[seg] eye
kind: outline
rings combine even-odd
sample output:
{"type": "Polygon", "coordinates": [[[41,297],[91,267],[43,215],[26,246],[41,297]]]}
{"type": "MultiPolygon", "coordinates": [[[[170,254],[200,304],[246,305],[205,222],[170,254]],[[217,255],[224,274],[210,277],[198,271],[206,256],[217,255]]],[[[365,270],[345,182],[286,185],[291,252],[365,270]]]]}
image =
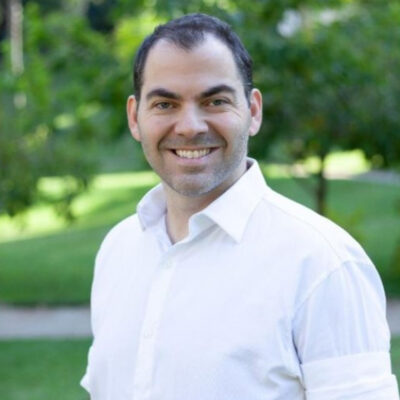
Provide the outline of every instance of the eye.
{"type": "Polygon", "coordinates": [[[217,99],[213,99],[209,101],[208,101],[207,105],[214,107],[220,106],[228,104],[228,101],[225,99],[219,98],[215,98],[217,99]]]}
{"type": "Polygon", "coordinates": [[[167,109],[172,108],[172,104],[171,103],[166,101],[161,101],[163,102],[159,102],[155,104],[155,108],[162,110],[166,110],[167,109]]]}

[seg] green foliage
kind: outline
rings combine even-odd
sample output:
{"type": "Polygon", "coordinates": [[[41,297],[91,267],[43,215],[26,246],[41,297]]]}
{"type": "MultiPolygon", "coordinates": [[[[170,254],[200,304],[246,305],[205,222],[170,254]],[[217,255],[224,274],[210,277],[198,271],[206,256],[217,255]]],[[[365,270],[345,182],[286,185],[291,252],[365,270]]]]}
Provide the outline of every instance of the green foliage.
{"type": "MultiPolygon", "coordinates": [[[[35,5],[28,5],[25,10],[26,18],[25,31],[25,71],[19,75],[13,75],[5,62],[0,67],[1,109],[0,122],[0,172],[1,176],[0,201],[0,209],[13,216],[22,211],[33,202],[37,195],[36,183],[42,175],[71,175],[76,182],[68,193],[58,200],[61,209],[66,209],[65,215],[72,217],[68,211],[68,205],[73,197],[86,187],[90,176],[94,169],[94,162],[90,156],[90,149],[98,132],[92,117],[97,103],[95,93],[89,93],[85,89],[85,83],[93,81],[98,74],[99,67],[92,67],[101,61],[95,51],[102,46],[101,39],[89,31],[79,19],[68,19],[56,14],[49,14],[44,25],[35,5]],[[92,53],[84,51],[88,47],[93,49],[92,53]],[[92,58],[96,58],[96,62],[88,63],[92,58]]],[[[8,43],[5,43],[5,61],[8,57],[8,43]]]]}
{"type": "MultiPolygon", "coordinates": [[[[37,184],[41,176],[65,176],[71,183],[68,190],[58,197],[40,198],[53,203],[60,214],[70,220],[74,218],[71,208],[72,200],[87,187],[94,172],[105,163],[98,156],[106,154],[107,145],[127,133],[125,106],[127,96],[132,92],[131,71],[134,52],[141,41],[161,20],[148,8],[136,17],[131,16],[121,17],[123,2],[115,8],[115,15],[109,14],[115,28],[111,35],[105,35],[92,29],[84,14],[73,12],[76,7],[69,7],[69,1],[60,8],[29,2],[25,7],[24,30],[24,72],[19,75],[12,74],[8,62],[10,53],[9,42],[3,42],[3,61],[0,66],[0,212],[6,212],[12,216],[19,214],[40,197],[37,184]],[[112,20],[120,12],[119,20],[112,20]]],[[[146,166],[143,157],[137,157],[133,166],[140,167],[146,166]]]]}
{"type": "MultiPolygon", "coordinates": [[[[131,73],[133,56],[140,42],[159,22],[190,12],[207,12],[221,17],[231,23],[242,38],[253,57],[255,84],[262,90],[264,97],[264,121],[261,133],[250,141],[251,154],[260,159],[273,157],[288,161],[317,155],[322,161],[332,150],[361,148],[375,166],[398,165],[400,158],[400,78],[397,72],[400,68],[400,29],[400,2],[387,3],[377,0],[287,0],[276,2],[265,0],[253,2],[251,7],[243,0],[108,0],[80,2],[65,0],[56,5],[52,2],[31,0],[25,4],[24,58],[25,68],[23,75],[15,76],[9,71],[9,42],[3,42],[0,67],[0,210],[15,215],[27,208],[38,196],[37,183],[40,176],[67,176],[76,179],[70,191],[57,199],[50,199],[65,216],[73,218],[69,207],[74,197],[87,187],[90,177],[98,167],[98,154],[103,154],[111,140],[117,140],[126,133],[125,102],[132,89],[131,73]]],[[[320,188],[314,194],[325,197],[325,191],[320,188]]],[[[135,165],[145,166],[142,158],[135,165]]]]}
{"type": "Polygon", "coordinates": [[[254,78],[264,97],[264,121],[261,132],[250,143],[251,155],[261,159],[273,156],[277,160],[289,162],[316,155],[321,161],[318,182],[312,190],[320,212],[324,212],[327,190],[324,172],[325,159],[333,150],[361,148],[376,167],[398,164],[400,159],[400,115],[396,110],[400,108],[399,85],[400,54],[399,40],[400,4],[394,1],[389,7],[382,2],[334,1],[327,2],[293,1],[278,2],[258,1],[254,7],[244,7],[244,2],[237,1],[240,10],[230,19],[244,39],[254,59],[254,78]]]}
{"type": "Polygon", "coordinates": [[[147,35],[158,25],[166,21],[158,17],[152,10],[147,12],[144,12],[138,16],[126,16],[122,18],[116,23],[114,32],[115,48],[115,53],[119,61],[124,63],[124,65],[129,71],[132,70],[132,61],[136,50],[147,35]]]}
{"type": "Polygon", "coordinates": [[[265,157],[273,140],[284,143],[280,148],[295,159],[316,155],[322,158],[334,149],[345,149],[362,148],[371,157],[375,154],[381,154],[387,161],[396,159],[390,152],[394,153],[393,144],[397,145],[398,139],[392,136],[399,130],[400,117],[388,107],[399,107],[398,90],[399,78],[392,73],[399,69],[400,50],[398,46],[399,31],[393,27],[399,23],[398,10],[394,7],[369,8],[365,6],[331,10],[331,22],[324,22],[323,15],[311,9],[298,9],[297,17],[301,19],[301,27],[291,35],[284,36],[266,23],[254,39],[255,77],[265,96],[264,113],[265,117],[264,132],[253,140],[253,153],[260,157],[265,157]],[[378,144],[386,143],[387,148],[378,144]],[[261,39],[268,36],[267,40],[261,39]]]}

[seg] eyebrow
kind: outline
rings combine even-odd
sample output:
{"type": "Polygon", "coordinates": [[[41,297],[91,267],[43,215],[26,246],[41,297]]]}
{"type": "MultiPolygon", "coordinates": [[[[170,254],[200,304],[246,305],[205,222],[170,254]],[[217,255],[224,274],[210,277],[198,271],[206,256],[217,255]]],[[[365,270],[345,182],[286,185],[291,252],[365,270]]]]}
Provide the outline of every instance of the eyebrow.
{"type": "MultiPolygon", "coordinates": [[[[201,93],[198,97],[201,99],[209,97],[222,92],[227,92],[235,95],[236,91],[233,87],[225,84],[221,84],[209,88],[201,93]]],[[[149,100],[154,97],[161,97],[174,100],[179,100],[183,97],[175,93],[163,88],[155,88],[149,92],[146,96],[146,100],[149,100]]]]}
{"type": "Polygon", "coordinates": [[[177,100],[181,99],[181,96],[173,92],[167,90],[163,88],[158,88],[151,90],[146,96],[146,100],[150,100],[153,97],[162,97],[170,99],[177,100]]]}
{"type": "Polygon", "coordinates": [[[201,93],[199,97],[202,98],[206,98],[222,92],[227,92],[232,94],[235,95],[236,91],[233,87],[230,86],[225,84],[220,84],[222,85],[217,85],[212,87],[201,93]]]}

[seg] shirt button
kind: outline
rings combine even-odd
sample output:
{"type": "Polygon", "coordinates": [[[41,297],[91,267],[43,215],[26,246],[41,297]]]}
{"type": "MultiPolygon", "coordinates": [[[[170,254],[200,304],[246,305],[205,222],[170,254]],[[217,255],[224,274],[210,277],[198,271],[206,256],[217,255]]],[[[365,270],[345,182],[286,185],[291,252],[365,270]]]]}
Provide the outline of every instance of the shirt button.
{"type": "Polygon", "coordinates": [[[144,330],[143,337],[146,339],[148,339],[154,336],[155,332],[155,326],[153,325],[144,330]]]}
{"type": "Polygon", "coordinates": [[[150,331],[146,331],[144,334],[144,338],[146,339],[150,339],[154,334],[154,332],[153,332],[149,330],[150,331]]]}

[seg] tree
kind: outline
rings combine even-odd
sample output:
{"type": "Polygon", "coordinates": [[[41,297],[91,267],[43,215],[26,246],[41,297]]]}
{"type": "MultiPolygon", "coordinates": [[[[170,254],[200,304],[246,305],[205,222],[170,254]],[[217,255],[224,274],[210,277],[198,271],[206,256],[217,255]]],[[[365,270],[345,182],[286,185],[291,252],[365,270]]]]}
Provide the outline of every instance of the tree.
{"type": "MultiPolygon", "coordinates": [[[[66,176],[70,182],[62,196],[46,200],[54,203],[68,219],[73,217],[69,206],[76,195],[86,188],[91,177],[97,170],[100,150],[121,137],[127,130],[125,116],[125,104],[127,96],[132,93],[131,64],[135,49],[145,35],[160,21],[147,6],[138,17],[122,17],[123,2],[114,12],[120,17],[112,21],[112,33],[106,35],[91,28],[86,13],[86,5],[82,10],[67,6],[77,4],[74,0],[64,0],[63,8],[43,7],[33,0],[27,4],[24,30],[25,42],[24,46],[25,66],[23,73],[13,75],[10,61],[10,39],[2,43],[3,60],[0,60],[0,210],[14,216],[23,211],[39,198],[38,183],[41,176],[66,176]]],[[[136,165],[144,164],[143,159],[136,160],[136,165]]]]}
{"type": "MultiPolygon", "coordinates": [[[[0,209],[12,215],[17,214],[33,203],[38,194],[37,183],[40,177],[49,175],[70,176],[72,183],[61,198],[54,199],[66,217],[72,217],[68,206],[75,195],[86,187],[91,175],[95,170],[95,161],[91,154],[97,143],[108,135],[108,130],[113,129],[114,115],[109,109],[110,105],[105,99],[110,97],[111,93],[107,90],[111,84],[118,81],[119,71],[110,51],[110,45],[103,36],[91,31],[83,17],[71,15],[68,19],[60,12],[51,13],[43,17],[34,3],[26,7],[25,42],[25,69],[18,74],[14,74],[7,56],[0,67],[0,176],[1,180],[0,195],[0,209]]],[[[3,43],[4,54],[10,54],[10,41],[3,43]]]]}
{"type": "MultiPolygon", "coordinates": [[[[70,175],[76,178],[75,188],[66,197],[68,202],[85,186],[95,169],[91,149],[101,142],[117,139],[126,132],[125,99],[131,92],[131,64],[134,53],[142,38],[160,21],[189,12],[201,11],[219,16],[231,23],[243,39],[254,60],[254,81],[264,94],[264,123],[261,133],[250,142],[252,155],[262,159],[270,159],[273,148],[295,161],[312,155],[320,158],[320,167],[314,192],[320,213],[324,213],[327,188],[324,172],[325,158],[332,150],[361,148],[375,164],[385,166],[399,161],[399,69],[400,51],[398,47],[400,14],[398,1],[383,5],[379,0],[286,0],[278,2],[263,0],[254,2],[250,8],[244,0],[207,1],[193,0],[148,1],[104,0],[97,3],[84,1],[85,7],[77,13],[68,8],[62,9],[50,2],[38,3],[33,0],[26,5],[25,32],[25,68],[23,74],[15,76],[6,61],[10,53],[10,41],[3,43],[3,57],[0,67],[0,172],[2,180],[0,191],[0,208],[14,214],[29,206],[37,196],[36,183],[42,175],[70,175]]],[[[64,0],[62,4],[76,4],[75,0],[64,0]]]]}
{"type": "Polygon", "coordinates": [[[298,8],[291,11],[302,21],[291,35],[279,33],[279,18],[283,19],[284,11],[275,15],[271,6],[253,16],[246,12],[242,19],[258,27],[252,30],[247,22],[243,26],[251,33],[250,43],[254,43],[252,50],[255,62],[255,81],[264,93],[264,129],[252,143],[252,153],[260,158],[267,157],[273,144],[280,143],[279,149],[297,160],[310,156],[317,156],[321,162],[314,191],[318,212],[326,213],[327,184],[324,174],[325,161],[328,154],[335,149],[349,149],[360,148],[373,160],[382,159],[386,165],[399,159],[399,138],[400,115],[394,110],[399,109],[399,80],[398,75],[400,50],[398,44],[399,5],[368,5],[337,8],[323,11],[304,6],[306,2],[290,2],[298,8]],[[262,23],[264,18],[274,23],[262,23]]]}

